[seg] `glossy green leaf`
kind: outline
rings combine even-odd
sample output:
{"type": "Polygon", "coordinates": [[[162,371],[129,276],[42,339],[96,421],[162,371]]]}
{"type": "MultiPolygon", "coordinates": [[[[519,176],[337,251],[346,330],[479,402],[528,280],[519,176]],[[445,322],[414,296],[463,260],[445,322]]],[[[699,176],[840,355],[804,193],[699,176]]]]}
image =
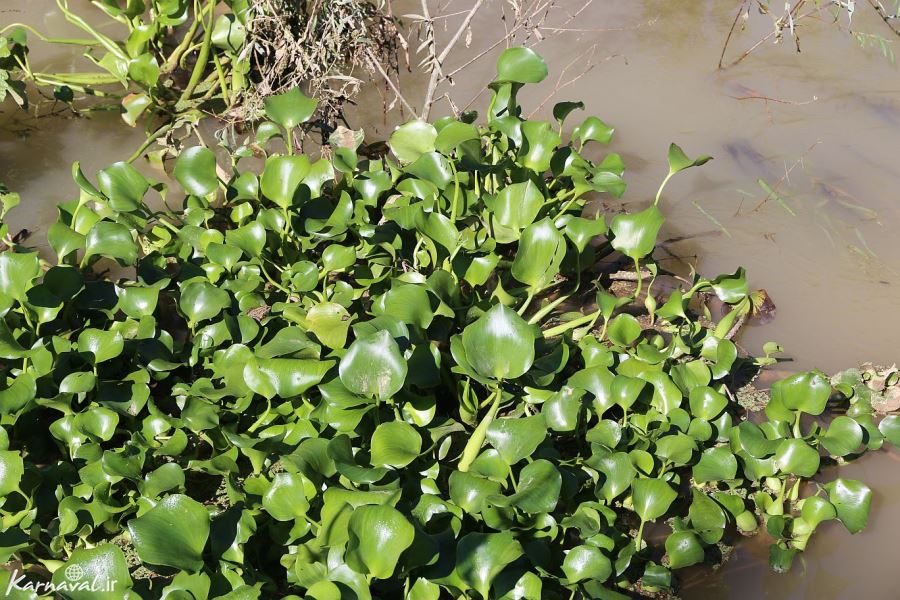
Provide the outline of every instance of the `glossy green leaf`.
{"type": "Polygon", "coordinates": [[[396,128],[392,133],[388,141],[388,146],[401,163],[411,163],[417,160],[421,155],[435,150],[435,144],[438,134],[436,129],[430,124],[420,120],[412,120],[396,128]]]}
{"type": "Polygon", "coordinates": [[[596,547],[584,544],[575,547],[568,551],[563,561],[562,568],[567,580],[572,584],[590,580],[601,582],[605,581],[613,574],[613,567],[610,560],[596,547]]]}
{"type": "Polygon", "coordinates": [[[531,49],[522,47],[511,47],[502,52],[497,61],[497,82],[510,82],[523,84],[532,83],[538,83],[544,79],[548,73],[547,67],[543,59],[531,49]]]}
{"type": "Polygon", "coordinates": [[[74,550],[64,565],[53,574],[52,583],[59,589],[67,589],[63,596],[72,600],[120,600],[128,595],[133,583],[129,571],[124,554],[120,548],[112,544],[103,544],[92,548],[81,548],[74,550]]]}
{"type": "Polygon", "coordinates": [[[306,156],[270,156],[266,161],[260,181],[260,189],[263,194],[282,209],[286,209],[292,205],[299,186],[310,170],[310,162],[306,156]]]}
{"type": "Polygon", "coordinates": [[[513,261],[511,273],[516,280],[527,285],[532,292],[537,292],[550,284],[558,273],[565,251],[565,241],[562,235],[553,223],[547,218],[526,227],[521,236],[519,244],[519,249],[513,261]]]}
{"type": "Polygon", "coordinates": [[[422,440],[415,428],[405,422],[393,421],[380,424],[372,435],[371,446],[372,464],[376,466],[388,466],[398,468],[406,466],[418,457],[421,451],[422,440]]]}
{"type": "Polygon", "coordinates": [[[705,554],[699,539],[693,532],[687,531],[676,531],[668,536],[665,543],[666,551],[669,557],[669,566],[673,569],[677,569],[693,565],[704,561],[705,554]]]}
{"type": "Polygon", "coordinates": [[[785,439],[780,442],[775,454],[775,464],[781,471],[802,477],[812,477],[818,471],[820,462],[819,453],[805,442],[799,439],[785,439]]]}
{"type": "Polygon", "coordinates": [[[866,527],[872,500],[872,490],[862,483],[856,480],[838,478],[824,486],[828,493],[829,499],[836,509],[837,517],[851,533],[857,533],[866,527]]]}
{"type": "Polygon", "coordinates": [[[511,532],[506,531],[499,533],[482,533],[472,532],[467,534],[459,540],[456,556],[456,572],[464,583],[477,591],[484,598],[489,598],[492,585],[496,577],[502,572],[505,567],[522,556],[524,552],[521,544],[515,538],[511,532]]]}
{"type": "Polygon", "coordinates": [[[412,545],[415,533],[414,528],[402,514],[391,506],[383,505],[366,505],[354,510],[348,524],[349,539],[345,556],[348,565],[358,572],[375,578],[386,579],[393,574],[401,554],[412,545]]]}
{"type": "Polygon", "coordinates": [[[664,515],[677,497],[676,491],[667,483],[659,479],[650,479],[640,478],[633,481],[632,486],[632,500],[635,511],[642,520],[647,521],[654,520],[664,515]]]}
{"type": "Polygon", "coordinates": [[[397,344],[388,331],[383,330],[370,336],[358,339],[351,345],[340,362],[339,371],[341,381],[348,390],[367,397],[375,397],[382,401],[392,397],[402,388],[408,372],[408,368],[397,344]]]}
{"type": "Polygon", "coordinates": [[[210,520],[208,511],[198,502],[184,495],[175,494],[166,497],[144,514],[128,522],[128,528],[136,551],[142,562],[154,565],[168,566],[193,572],[198,571],[203,565],[202,553],[209,536],[210,520]]]}
{"type": "Polygon", "coordinates": [[[216,158],[214,153],[206,147],[192,147],[183,151],[179,156],[176,162],[173,174],[175,178],[187,193],[199,196],[205,196],[215,191],[218,186],[218,178],[216,170],[216,158]]]}
{"type": "Polygon", "coordinates": [[[535,338],[533,329],[515,312],[498,303],[476,321],[465,328],[462,334],[462,342],[468,362],[481,376],[503,380],[514,379],[526,373],[534,363],[535,351],[535,338]]]}
{"type": "Polygon", "coordinates": [[[138,248],[133,238],[131,230],[123,224],[106,221],[99,221],[89,231],[85,240],[85,259],[94,256],[103,256],[117,260],[125,265],[131,265],[136,261],[138,254],[138,248]]]}
{"type": "Polygon", "coordinates": [[[610,230],[613,235],[611,242],[612,246],[618,251],[634,260],[640,260],[651,254],[656,244],[656,239],[660,228],[665,219],[657,206],[651,206],[639,213],[615,215],[610,225],[610,230]]]}
{"type": "Polygon", "coordinates": [[[297,126],[308,121],[314,113],[318,105],[318,101],[306,96],[296,87],[286,92],[268,97],[265,101],[265,113],[268,118],[287,129],[292,129],[297,126]]]}

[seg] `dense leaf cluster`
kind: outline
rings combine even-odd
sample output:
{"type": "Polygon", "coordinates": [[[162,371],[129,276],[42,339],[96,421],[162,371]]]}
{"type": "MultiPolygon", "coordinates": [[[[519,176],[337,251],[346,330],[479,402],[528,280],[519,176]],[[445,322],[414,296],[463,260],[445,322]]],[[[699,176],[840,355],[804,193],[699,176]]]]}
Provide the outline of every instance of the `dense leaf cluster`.
{"type": "Polygon", "coordinates": [[[202,116],[197,109],[216,100],[219,110],[230,107],[238,95],[248,86],[249,61],[241,55],[246,40],[249,3],[245,0],[100,0],[93,3],[117,28],[113,34],[91,24],[92,15],[70,8],[68,0],[56,0],[57,7],[66,20],[86,37],[82,38],[50,38],[26,25],[13,23],[0,29],[0,103],[8,96],[24,108],[29,102],[24,84],[33,83],[41,93],[70,104],[78,96],[114,97],[119,102],[123,119],[133,127],[142,116],[164,116],[166,127],[197,122],[202,116]],[[82,72],[42,72],[29,62],[29,30],[40,40],[53,44],[81,47],[93,68],[82,72]]]}
{"type": "MultiPolygon", "coordinates": [[[[61,592],[70,598],[337,598],[482,599],[614,598],[627,589],[656,590],[674,586],[671,570],[717,558],[718,543],[757,529],[760,518],[774,538],[773,565],[785,569],[821,521],[837,518],[855,533],[866,523],[871,494],[859,481],[812,482],[826,456],[848,458],[900,435],[895,416],[876,426],[869,401],[850,392],[850,410],[824,427],[810,418],[823,414],[833,389],[822,373],[803,373],[777,383],[764,419],[749,420],[730,394],[739,370],[769,362],[742,358],[727,334],[753,304],[743,270],[711,280],[697,277],[683,289],[658,293],[652,253],[663,217],[656,204],[638,213],[585,217],[584,204],[597,193],[621,196],[623,164],[615,153],[593,162],[587,154],[612,138],[611,128],[589,116],[562,142],[563,122],[580,104],[558,103],[554,122],[525,120],[515,100],[520,87],[547,75],[543,61],[530,50],[515,48],[502,53],[485,126],[454,119],[404,124],[388,140],[393,157],[368,160],[346,146],[317,161],[299,154],[269,154],[259,172],[249,167],[262,142],[235,149],[225,170],[207,147],[184,150],[173,173],[187,196],[175,210],[154,197],[169,192],[125,163],[114,164],[90,180],[75,166],[80,198],[62,204],[47,237],[56,259],[49,264],[22,247],[0,253],[0,345],[4,379],[0,395],[0,556],[60,585],[73,575],[117,582],[107,594],[61,592]],[[636,268],[637,285],[613,295],[596,274],[602,256],[636,268]],[[652,521],[668,535],[663,545],[647,544],[643,530],[652,521]],[[566,302],[597,298],[591,312],[566,312],[566,302]],[[714,295],[728,308],[717,321],[705,305],[714,295]]],[[[281,135],[308,118],[315,106],[297,92],[270,101],[259,141],[281,135]]],[[[674,144],[669,151],[670,176],[709,158],[690,159],[674,144]]]]}

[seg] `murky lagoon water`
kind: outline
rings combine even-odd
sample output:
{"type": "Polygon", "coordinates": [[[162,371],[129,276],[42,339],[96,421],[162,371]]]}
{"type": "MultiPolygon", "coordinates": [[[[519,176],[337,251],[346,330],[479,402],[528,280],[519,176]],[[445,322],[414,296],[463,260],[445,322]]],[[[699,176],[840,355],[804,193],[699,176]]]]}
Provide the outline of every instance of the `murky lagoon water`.
{"type": "MultiPolygon", "coordinates": [[[[737,66],[720,72],[716,67],[737,3],[708,0],[595,1],[565,28],[580,29],[549,37],[536,48],[549,62],[551,77],[521,95],[526,112],[540,104],[552,90],[562,69],[571,64],[566,80],[579,74],[591,48],[596,66],[549,101],[536,114],[548,116],[554,100],[584,100],[584,115],[595,114],[617,128],[611,150],[621,153],[628,168],[626,201],[637,210],[650,201],[666,171],[666,147],[674,140],[690,155],[711,154],[715,161],[677,176],[668,187],[662,205],[668,220],[662,237],[686,239],[667,245],[670,252],[709,276],[746,266],[753,287],[766,289],[779,308],[775,322],[743,333],[740,344],[758,354],[764,341],[777,340],[794,360],[789,368],[835,371],[867,361],[891,364],[900,358],[900,243],[900,170],[894,165],[900,143],[900,69],[875,49],[862,49],[852,35],[828,21],[803,21],[800,55],[791,43],[765,44],[737,66]],[[760,188],[759,178],[776,187],[788,209],[760,188]]],[[[883,451],[841,470],[841,475],[866,481],[876,492],[868,529],[852,537],[839,524],[824,524],[787,576],[769,571],[764,540],[744,542],[721,571],[693,573],[683,581],[685,599],[829,598],[896,598],[896,540],[900,535],[900,456],[883,451]]],[[[79,159],[89,174],[130,153],[143,139],[142,132],[122,125],[115,114],[94,114],[88,119],[26,119],[5,108],[0,133],[0,179],[22,195],[23,205],[13,215],[11,227],[35,229],[38,243],[55,217],[55,204],[77,193],[70,176],[71,162],[79,159]]],[[[57,35],[70,31],[50,0],[6,0],[0,10],[0,21],[24,21],[57,35]]],[[[496,40],[500,0],[491,0],[474,23],[470,48],[461,47],[444,68],[463,63],[496,40]]],[[[379,95],[372,92],[350,114],[352,125],[366,127],[370,139],[385,138],[397,120],[383,117],[379,95]]],[[[491,55],[472,66],[450,91],[457,102],[467,103],[491,78],[494,67],[491,55]]],[[[767,18],[753,15],[746,31],[737,33],[728,50],[733,59],[769,31],[767,18]]],[[[893,49],[899,42],[866,6],[858,6],[853,31],[884,34],[893,49]]],[[[74,54],[65,50],[48,53],[36,43],[33,59],[47,70],[69,68],[74,54]]],[[[412,76],[403,82],[410,98],[420,98],[423,82],[412,76]]],[[[584,3],[562,0],[563,7],[575,11],[584,3]]],[[[579,121],[577,112],[568,119],[570,127],[579,121]]],[[[461,11],[469,1],[451,5],[461,11]]]]}

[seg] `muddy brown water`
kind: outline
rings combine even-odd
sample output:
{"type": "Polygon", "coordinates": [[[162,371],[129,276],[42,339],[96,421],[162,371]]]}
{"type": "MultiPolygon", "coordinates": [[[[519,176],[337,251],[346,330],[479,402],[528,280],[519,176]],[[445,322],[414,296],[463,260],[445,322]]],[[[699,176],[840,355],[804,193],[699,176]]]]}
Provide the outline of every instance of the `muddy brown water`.
{"type": "MultiPolygon", "coordinates": [[[[574,30],[548,36],[536,47],[549,62],[551,77],[521,95],[527,114],[552,92],[560,70],[571,64],[566,80],[579,74],[592,47],[595,67],[555,95],[536,113],[547,117],[555,99],[584,100],[586,111],[617,127],[611,150],[621,153],[628,168],[626,202],[639,209],[651,200],[666,170],[665,153],[670,140],[679,143],[689,155],[711,154],[715,161],[679,175],[668,186],[661,206],[668,219],[663,238],[688,238],[666,246],[671,254],[709,276],[745,266],[754,287],[765,288],[779,307],[775,322],[743,333],[740,343],[757,354],[765,340],[778,341],[793,360],[789,368],[835,371],[866,361],[890,364],[898,360],[900,299],[900,182],[895,162],[900,136],[900,69],[876,49],[862,49],[854,35],[824,19],[803,21],[800,55],[791,43],[765,44],[738,65],[720,72],[715,67],[737,3],[710,0],[613,2],[596,0],[567,25],[561,11],[548,24],[574,30]],[[757,185],[760,177],[776,188],[794,215],[757,185]]],[[[883,451],[839,470],[842,476],[862,479],[875,490],[869,528],[854,536],[835,523],[823,525],[789,574],[777,575],[768,570],[765,539],[740,544],[733,559],[718,571],[697,570],[682,578],[685,599],[828,598],[897,598],[895,549],[900,530],[900,455],[883,451]]],[[[38,244],[55,216],[55,204],[77,193],[70,176],[71,162],[79,159],[89,174],[130,153],[142,141],[142,132],[125,127],[114,114],[94,114],[88,119],[28,119],[4,106],[0,120],[0,179],[22,194],[23,204],[11,217],[11,226],[35,229],[38,244]]],[[[59,35],[72,32],[49,0],[5,0],[0,8],[0,22],[23,21],[59,35]]],[[[452,70],[496,41],[500,0],[489,0],[474,22],[469,48],[461,44],[444,68],[452,70]]],[[[380,95],[370,91],[349,114],[353,125],[367,128],[371,140],[385,137],[398,119],[382,115],[380,95]]],[[[466,71],[448,91],[463,105],[492,78],[494,50],[466,71]]],[[[767,18],[753,14],[746,30],[736,34],[728,52],[733,58],[769,31],[767,18]]],[[[853,31],[882,34],[900,54],[900,43],[865,6],[858,6],[853,31]]],[[[72,69],[76,54],[67,50],[44,51],[35,43],[34,61],[46,69],[72,69]]],[[[403,88],[414,103],[421,97],[423,80],[407,75],[403,88]]],[[[563,11],[579,9],[583,1],[562,0],[563,11]]],[[[448,10],[462,10],[472,3],[458,0],[448,10]]],[[[432,116],[448,112],[439,104],[432,116]]],[[[439,26],[439,41],[449,34],[439,26]]]]}

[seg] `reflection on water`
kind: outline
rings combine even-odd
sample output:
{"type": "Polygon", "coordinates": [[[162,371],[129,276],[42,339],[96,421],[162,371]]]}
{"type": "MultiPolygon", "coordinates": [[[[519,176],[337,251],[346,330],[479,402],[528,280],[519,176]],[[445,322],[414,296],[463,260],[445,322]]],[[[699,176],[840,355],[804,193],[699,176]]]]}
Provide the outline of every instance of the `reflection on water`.
{"type": "MultiPolygon", "coordinates": [[[[766,44],[732,70],[716,71],[722,44],[733,19],[735,4],[710,0],[613,2],[597,0],[566,27],[580,30],[549,38],[538,47],[555,75],[574,60],[571,75],[578,75],[578,59],[595,46],[596,67],[560,92],[558,99],[585,100],[587,114],[596,114],[617,128],[613,149],[622,154],[628,167],[626,201],[639,208],[651,199],[666,170],[665,149],[674,140],[691,155],[710,154],[717,160],[674,179],[662,200],[668,220],[664,237],[687,238],[668,247],[708,276],[746,266],[754,286],[767,289],[779,308],[775,323],[748,331],[740,342],[750,351],[759,351],[764,340],[777,339],[795,360],[794,367],[835,371],[867,360],[891,364],[898,358],[900,264],[898,174],[894,161],[900,132],[899,70],[876,50],[861,50],[852,36],[827,22],[804,21],[802,55],[789,44],[766,44]],[[770,195],[759,179],[776,192],[770,195]]],[[[844,476],[866,480],[876,491],[869,528],[852,537],[840,525],[824,524],[790,575],[775,575],[768,570],[766,544],[754,540],[738,547],[735,559],[718,572],[692,572],[684,598],[894,598],[894,537],[900,534],[900,463],[885,451],[841,471],[844,476]]],[[[70,178],[70,162],[80,159],[90,174],[137,146],[142,134],[120,124],[115,115],[94,115],[87,119],[52,119],[37,123],[5,115],[0,140],[0,178],[22,193],[25,206],[16,212],[12,226],[39,229],[54,216],[53,204],[76,193],[70,178]]],[[[471,47],[460,49],[445,68],[461,64],[496,38],[498,0],[494,0],[474,22],[471,47]]],[[[349,116],[354,126],[365,126],[371,139],[384,138],[396,120],[382,115],[380,96],[372,91],[349,116]]],[[[13,17],[61,34],[68,30],[47,3],[6,0],[3,7],[23,11],[13,17]]],[[[456,81],[450,93],[465,103],[492,77],[491,54],[456,81]]],[[[767,33],[764,17],[736,36],[729,50],[735,56],[767,33]]],[[[525,107],[539,105],[557,83],[555,76],[521,96],[525,107]]],[[[882,31],[882,23],[860,7],[853,22],[857,31],[882,31]]],[[[34,54],[59,69],[71,55],[34,54]]],[[[411,76],[403,85],[413,99],[422,82],[411,76]]],[[[549,116],[552,101],[539,111],[549,116]]]]}

